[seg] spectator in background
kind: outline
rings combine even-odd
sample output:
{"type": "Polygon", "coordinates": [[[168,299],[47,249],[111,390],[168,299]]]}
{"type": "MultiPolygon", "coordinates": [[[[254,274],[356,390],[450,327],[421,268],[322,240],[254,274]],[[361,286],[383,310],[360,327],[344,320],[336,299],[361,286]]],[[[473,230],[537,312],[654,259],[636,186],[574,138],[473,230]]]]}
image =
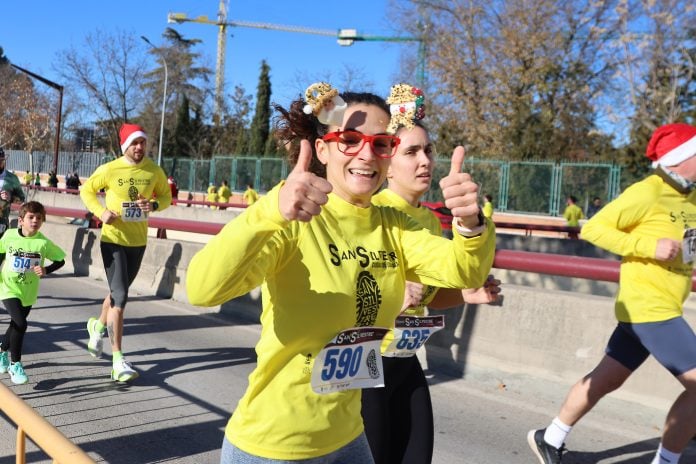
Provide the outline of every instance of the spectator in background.
{"type": "Polygon", "coordinates": [[[31,172],[27,171],[24,176],[23,178],[25,186],[30,186],[34,178],[33,174],[31,172]]]}
{"type": "Polygon", "coordinates": [[[178,186],[173,176],[168,176],[167,180],[170,190],[172,198],[172,204],[176,204],[178,197],[178,195],[179,191],[178,186]]]}
{"type": "MultiPolygon", "coordinates": [[[[230,189],[229,188],[227,180],[223,180],[220,187],[218,191],[219,202],[224,203],[229,203],[229,200],[232,194],[230,189]]],[[[227,208],[224,206],[219,208],[223,210],[227,208]]]]}
{"type": "Polygon", "coordinates": [[[53,188],[57,188],[58,186],[58,179],[55,171],[51,170],[53,171],[49,171],[49,176],[47,182],[48,186],[53,188]]]}
{"type": "Polygon", "coordinates": [[[243,195],[243,199],[246,205],[250,206],[256,202],[259,198],[258,194],[254,189],[252,184],[248,182],[247,187],[247,188],[243,195]]]}
{"type": "MultiPolygon", "coordinates": [[[[74,171],[73,174],[68,174],[66,177],[66,189],[73,190],[79,190],[80,185],[81,187],[81,182],[78,174],[77,171],[74,171]]],[[[78,193],[76,192],[71,192],[74,193],[78,193]]]]}
{"type": "Polygon", "coordinates": [[[587,218],[590,219],[603,207],[601,198],[596,196],[597,197],[594,197],[592,201],[588,207],[587,218]]]}
{"type": "MultiPolygon", "coordinates": [[[[207,192],[206,202],[214,203],[218,202],[218,196],[217,189],[213,183],[210,183],[207,192]]],[[[218,207],[214,205],[210,205],[208,206],[212,209],[217,209],[218,207]]]]}
{"type": "Polygon", "coordinates": [[[0,147],[0,238],[5,231],[9,226],[9,216],[12,203],[25,201],[25,195],[18,177],[14,174],[5,168],[6,158],[4,150],[0,147]]]}
{"type": "MultiPolygon", "coordinates": [[[[572,227],[579,227],[579,220],[584,219],[584,215],[582,210],[577,204],[577,198],[571,195],[567,197],[567,205],[564,211],[563,216],[567,222],[567,226],[572,227]]],[[[578,239],[578,232],[568,232],[568,238],[578,239]]]]}
{"type": "Polygon", "coordinates": [[[483,215],[487,218],[492,219],[494,208],[492,202],[492,196],[489,194],[485,194],[484,197],[484,202],[482,207],[482,211],[483,215]]]}
{"type": "Polygon", "coordinates": [[[41,181],[40,174],[37,172],[34,179],[34,185],[38,187],[41,186],[41,181]]]}

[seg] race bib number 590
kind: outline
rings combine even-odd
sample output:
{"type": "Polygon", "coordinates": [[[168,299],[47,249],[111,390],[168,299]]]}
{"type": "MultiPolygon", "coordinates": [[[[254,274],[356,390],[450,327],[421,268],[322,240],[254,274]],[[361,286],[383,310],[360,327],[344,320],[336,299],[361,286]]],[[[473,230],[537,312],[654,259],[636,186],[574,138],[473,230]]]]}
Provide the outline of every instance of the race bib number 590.
{"type": "Polygon", "coordinates": [[[345,330],[336,335],[320,352],[314,362],[311,379],[312,388],[314,392],[322,394],[337,392],[350,389],[384,387],[382,363],[380,352],[381,341],[388,330],[384,328],[374,327],[359,327],[345,330]]]}

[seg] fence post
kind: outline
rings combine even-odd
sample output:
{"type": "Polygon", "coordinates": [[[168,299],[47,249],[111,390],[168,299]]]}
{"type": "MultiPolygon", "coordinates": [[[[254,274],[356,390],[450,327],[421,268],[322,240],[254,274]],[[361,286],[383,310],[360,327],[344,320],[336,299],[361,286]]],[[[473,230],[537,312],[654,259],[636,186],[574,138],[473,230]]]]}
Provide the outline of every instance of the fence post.
{"type": "Polygon", "coordinates": [[[560,165],[554,164],[552,167],[552,174],[550,194],[549,213],[552,216],[557,216],[560,212],[560,200],[562,192],[562,169],[560,165]]]}
{"type": "Polygon", "coordinates": [[[508,206],[509,188],[509,181],[510,161],[505,161],[500,164],[501,171],[499,181],[499,193],[498,210],[502,212],[507,211],[508,206]]]}

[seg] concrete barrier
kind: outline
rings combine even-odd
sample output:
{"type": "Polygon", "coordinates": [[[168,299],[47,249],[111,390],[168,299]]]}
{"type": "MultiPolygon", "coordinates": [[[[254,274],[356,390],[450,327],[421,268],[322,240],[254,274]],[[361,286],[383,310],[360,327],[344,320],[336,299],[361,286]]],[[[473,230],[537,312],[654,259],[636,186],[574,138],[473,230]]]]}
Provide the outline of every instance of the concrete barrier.
{"type": "MultiPolygon", "coordinates": [[[[483,367],[490,366],[503,371],[528,374],[537,378],[572,383],[590,370],[600,359],[609,336],[616,324],[613,309],[613,298],[617,284],[495,269],[494,274],[503,281],[504,303],[500,306],[469,306],[446,310],[446,329],[436,334],[427,345],[422,357],[430,369],[456,376],[464,376],[468,365],[483,367]]],[[[140,273],[132,287],[137,292],[186,302],[185,282],[188,262],[204,244],[198,243],[150,238],[140,273]]],[[[105,280],[99,247],[99,231],[86,229],[52,220],[41,230],[68,252],[68,263],[77,274],[105,280]]],[[[655,407],[666,408],[681,390],[681,385],[664,369],[650,358],[615,396],[655,407]]],[[[498,247],[599,257],[608,257],[606,253],[582,241],[532,237],[499,235],[498,247]]],[[[261,310],[260,294],[257,290],[220,306],[220,312],[232,312],[251,321],[257,321],[261,310]]],[[[685,318],[696,328],[696,299],[692,296],[685,306],[685,318]]],[[[179,210],[206,210],[202,208],[175,207],[161,213],[176,215],[183,214],[179,210]]],[[[238,211],[208,211],[199,217],[211,213],[233,217],[238,211]]]]}

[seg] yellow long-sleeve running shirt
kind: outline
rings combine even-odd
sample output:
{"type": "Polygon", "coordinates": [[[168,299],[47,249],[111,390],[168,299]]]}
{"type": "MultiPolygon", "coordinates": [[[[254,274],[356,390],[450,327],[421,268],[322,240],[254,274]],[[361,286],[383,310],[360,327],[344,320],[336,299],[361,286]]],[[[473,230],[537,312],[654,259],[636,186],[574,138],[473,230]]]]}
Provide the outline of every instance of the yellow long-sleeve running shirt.
{"type": "Polygon", "coordinates": [[[681,241],[687,229],[696,228],[696,192],[681,194],[658,175],[652,175],[630,186],[615,200],[606,205],[583,226],[581,233],[582,238],[598,246],[623,257],[620,272],[620,282],[615,305],[616,316],[619,321],[635,323],[664,321],[682,315],[682,305],[690,293],[693,263],[684,263],[681,251],[675,259],[668,261],[657,261],[655,257],[658,239],[667,238],[681,241]]]}
{"type": "Polygon", "coordinates": [[[359,389],[319,395],[310,388],[311,372],[316,355],[339,331],[356,326],[392,327],[403,300],[406,276],[413,272],[425,284],[450,288],[477,287],[483,284],[492,264],[495,247],[495,235],[492,223],[479,237],[465,238],[458,235],[452,240],[436,236],[409,217],[393,208],[372,206],[367,208],[355,207],[332,193],[321,213],[309,222],[286,221],[279,212],[279,191],[282,183],[232,221],[191,260],[187,274],[187,291],[191,304],[206,306],[220,304],[262,285],[261,337],[256,346],[257,365],[249,378],[249,385],[226,427],[226,437],[236,446],[249,453],[266,458],[291,460],[318,457],[335,451],[356,438],[363,430],[359,389]]]}
{"type": "MultiPolygon", "coordinates": [[[[126,158],[122,156],[98,167],[80,189],[80,196],[87,208],[98,218],[108,209],[122,215],[122,206],[124,202],[133,202],[138,200],[140,194],[147,199],[155,198],[158,203],[158,212],[170,206],[172,199],[171,192],[164,171],[149,158],[145,158],[139,163],[134,165],[127,162],[126,158]],[[102,188],[106,191],[105,200],[105,205],[97,198],[97,194],[102,188]]],[[[124,221],[123,216],[118,218],[111,224],[102,225],[101,241],[126,246],[145,246],[147,242],[147,220],[130,222],[124,221]]]]}

